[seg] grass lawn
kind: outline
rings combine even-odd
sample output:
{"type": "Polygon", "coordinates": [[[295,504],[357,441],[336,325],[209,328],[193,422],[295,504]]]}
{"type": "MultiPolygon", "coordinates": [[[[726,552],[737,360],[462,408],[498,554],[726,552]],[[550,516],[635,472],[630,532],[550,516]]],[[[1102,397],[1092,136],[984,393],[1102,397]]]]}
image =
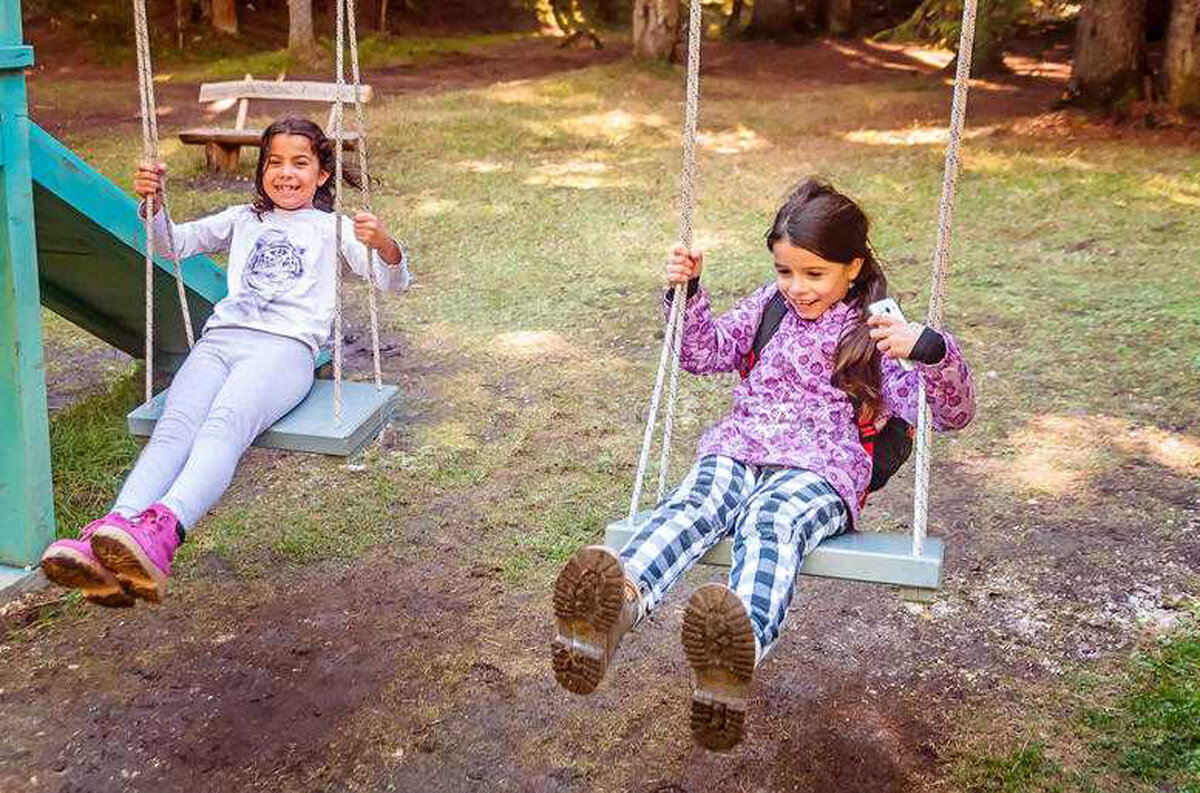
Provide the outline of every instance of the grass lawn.
{"type": "MultiPolygon", "coordinates": [[[[1109,135],[1039,135],[1011,122],[1040,109],[1018,105],[1008,118],[985,104],[979,123],[996,128],[965,143],[945,322],[965,348],[979,387],[979,417],[969,431],[936,443],[932,531],[948,538],[953,556],[942,603],[918,617],[854,588],[813,590],[869,610],[861,629],[902,624],[897,654],[851,642],[845,652],[872,682],[895,672],[894,690],[924,692],[938,757],[902,768],[912,789],[980,791],[1199,791],[1200,655],[1187,605],[1198,593],[1200,456],[1200,153],[1170,139],[1139,145],[1109,135]],[[1142,587],[1157,588],[1152,613],[1167,615],[1157,630],[1125,601],[1142,587]]],[[[386,371],[406,392],[405,418],[358,461],[253,452],[229,495],[200,527],[179,563],[182,588],[199,587],[213,559],[252,580],[265,570],[354,565],[384,543],[414,566],[448,555],[449,570],[480,569],[543,620],[547,588],[563,559],[625,510],[662,330],[656,297],[665,250],[675,237],[682,73],[622,63],[483,89],[379,101],[369,110],[376,206],[412,249],[416,288],[383,306],[385,332],[406,342],[386,371]]],[[[907,145],[947,113],[950,89],[936,80],[882,77],[850,84],[766,83],[727,69],[704,79],[696,240],[706,251],[705,283],[721,309],[773,277],[762,235],[788,186],[811,173],[822,174],[864,203],[893,288],[911,318],[925,309],[942,169],[940,144],[907,145]]],[[[67,533],[98,511],[136,452],[119,427],[139,388],[132,374],[52,417],[58,510],[67,533]]],[[[518,752],[522,763],[559,753],[593,789],[622,789],[638,772],[611,758],[644,746],[646,761],[687,768],[686,750],[638,737],[648,704],[611,715],[597,744],[581,750],[561,722],[531,724],[518,752]]],[[[202,177],[202,154],[166,141],[174,212],[183,219],[245,199],[245,184],[215,190],[202,177]]],[[[680,477],[702,429],[723,414],[732,378],[687,379],[682,388],[672,478],[680,477]]],[[[66,142],[121,185],[129,185],[137,129],[71,131],[66,142]]],[[[871,504],[863,528],[905,528],[911,485],[899,482],[871,504]]],[[[800,669],[816,655],[805,617],[771,669],[800,669]]],[[[548,673],[514,648],[517,680],[548,673]]],[[[846,619],[816,608],[813,619],[836,635],[846,619]]],[[[51,345],[71,329],[51,324],[51,345]]]]}

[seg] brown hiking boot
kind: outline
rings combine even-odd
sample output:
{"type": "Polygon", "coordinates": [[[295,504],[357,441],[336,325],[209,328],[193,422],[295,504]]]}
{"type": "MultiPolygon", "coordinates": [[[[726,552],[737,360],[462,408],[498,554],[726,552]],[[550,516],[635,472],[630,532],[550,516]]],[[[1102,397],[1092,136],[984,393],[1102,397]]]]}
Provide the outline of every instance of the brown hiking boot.
{"type": "Polygon", "coordinates": [[[755,639],[751,622],[741,601],[733,591],[721,584],[709,583],[693,592],[683,619],[682,640],[687,659],[694,672],[691,718],[691,730],[696,741],[706,748],[716,751],[728,750],[741,741],[756,658],[755,639]]]}
{"type": "Polygon", "coordinates": [[[557,578],[554,589],[554,607],[557,633],[552,641],[552,662],[557,682],[567,690],[579,694],[588,694],[594,691],[605,674],[623,635],[633,626],[639,616],[640,598],[636,584],[627,578],[617,554],[604,546],[589,546],[578,551],[566,564],[557,578]]]}

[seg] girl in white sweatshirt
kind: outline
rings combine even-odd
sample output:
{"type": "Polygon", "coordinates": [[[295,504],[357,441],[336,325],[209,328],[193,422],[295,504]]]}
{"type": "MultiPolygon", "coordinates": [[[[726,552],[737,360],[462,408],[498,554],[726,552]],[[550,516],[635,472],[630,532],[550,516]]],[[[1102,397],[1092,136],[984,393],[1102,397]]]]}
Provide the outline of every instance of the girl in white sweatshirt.
{"type": "Polygon", "coordinates": [[[334,145],[313,121],[287,117],[264,130],[256,174],[254,203],[235,206],[195,222],[173,225],[161,210],[162,164],[145,162],[135,175],[134,190],[154,213],[154,246],[166,252],[169,229],[180,258],[228,250],[228,294],[215,307],[200,338],[173,380],[162,417],[108,514],[82,528],[78,540],[60,540],[49,546],[41,562],[46,576],[60,585],[81,589],[89,600],[108,606],[129,606],[139,597],[156,603],[163,598],[174,552],[186,534],[226,491],[241,456],[255,438],[304,399],[312,384],[315,356],[330,339],[335,310],[336,224],[342,223],[341,254],[355,273],[364,277],[373,266],[375,283],[384,291],[403,292],[410,280],[405,253],[374,214],[359,211],[352,219],[333,215],[334,145]]]}

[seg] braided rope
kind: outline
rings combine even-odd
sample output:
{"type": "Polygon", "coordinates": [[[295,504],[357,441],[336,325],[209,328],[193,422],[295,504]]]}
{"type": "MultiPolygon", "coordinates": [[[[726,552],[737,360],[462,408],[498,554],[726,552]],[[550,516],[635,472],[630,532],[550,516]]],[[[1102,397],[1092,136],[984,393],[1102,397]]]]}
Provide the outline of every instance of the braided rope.
{"type": "MultiPolygon", "coordinates": [[[[354,88],[354,100],[359,170],[362,183],[362,207],[367,213],[372,211],[368,170],[365,112],[363,103],[357,41],[355,0],[346,0],[347,8],[346,16],[347,20],[351,63],[351,71],[354,88]]],[[[369,291],[369,312],[371,329],[374,377],[377,390],[382,390],[382,378],[377,289],[374,270],[375,250],[368,246],[368,258],[367,279],[369,291]]]]}
{"type": "Polygon", "coordinates": [[[335,222],[335,312],[334,335],[334,422],[341,424],[343,409],[342,393],[343,361],[343,285],[341,189],[343,177],[343,154],[344,108],[342,93],[345,83],[343,52],[344,48],[345,4],[343,0],[338,0],[336,12],[336,37],[335,70],[337,83],[334,120],[335,156],[334,212],[335,222]]]}
{"type": "MultiPolygon", "coordinates": [[[[138,68],[140,109],[143,137],[143,159],[156,164],[159,159],[159,139],[153,81],[153,74],[145,0],[133,0],[133,10],[138,68]]],[[[154,264],[153,247],[153,201],[149,200],[143,212],[146,239],[145,252],[145,399],[149,402],[153,395],[154,292],[153,287],[154,264]]],[[[186,337],[189,349],[194,346],[194,335],[180,261],[171,225],[164,178],[160,199],[164,214],[168,220],[166,226],[168,243],[186,337]]]]}
{"type": "MultiPolygon", "coordinates": [[[[348,34],[356,121],[358,159],[362,186],[362,204],[365,211],[371,211],[365,128],[365,115],[362,99],[361,75],[358,55],[354,0],[338,0],[336,19],[336,45],[335,65],[337,88],[334,118],[335,158],[335,183],[334,204],[337,263],[335,278],[334,371],[334,421],[340,424],[343,411],[342,381],[343,377],[343,278],[341,189],[343,182],[343,165],[345,126],[343,93],[345,88],[345,74],[344,55],[348,34]]],[[[382,390],[381,351],[380,346],[377,290],[374,269],[374,250],[368,247],[367,272],[374,378],[377,390],[382,390]]]]}
{"type": "MultiPolygon", "coordinates": [[[[660,501],[665,492],[677,394],[680,351],[685,318],[686,284],[679,284],[674,290],[645,430],[629,510],[630,522],[635,517],[640,501],[669,359],[671,373],[660,463],[657,497],[660,501]]],[[[690,250],[692,244],[695,207],[695,151],[699,96],[699,58],[701,42],[701,12],[699,0],[691,0],[690,8],[683,158],[681,180],[680,242],[690,250]]]]}
{"type": "MultiPolygon", "coordinates": [[[[681,177],[681,207],[679,239],[690,252],[693,241],[693,225],[696,202],[695,194],[696,166],[695,153],[699,104],[699,81],[702,13],[699,0],[692,0],[689,15],[688,55],[683,156],[683,167],[681,177]]],[[[656,498],[661,502],[666,490],[677,397],[682,339],[686,313],[684,309],[686,300],[684,285],[676,286],[675,301],[681,304],[672,339],[671,372],[666,416],[664,422],[662,449],[656,498]]]]}
{"type": "MultiPolygon", "coordinates": [[[[949,266],[949,253],[957,180],[960,168],[960,147],[965,120],[978,0],[967,0],[964,6],[951,112],[943,182],[939,208],[938,239],[932,262],[932,280],[927,322],[929,327],[940,329],[943,319],[945,288],[949,266]]],[[[918,412],[914,493],[913,556],[921,555],[928,521],[929,475],[931,449],[930,414],[926,399],[925,379],[921,378],[918,393],[918,412]]]]}

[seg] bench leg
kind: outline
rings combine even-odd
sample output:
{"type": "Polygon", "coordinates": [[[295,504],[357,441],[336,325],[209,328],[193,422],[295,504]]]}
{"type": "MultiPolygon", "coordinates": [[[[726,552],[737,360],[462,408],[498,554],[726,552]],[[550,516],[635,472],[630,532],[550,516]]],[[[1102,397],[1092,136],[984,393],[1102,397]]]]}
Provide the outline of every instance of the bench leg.
{"type": "Polygon", "coordinates": [[[240,146],[228,146],[213,142],[205,143],[206,162],[208,171],[215,174],[237,173],[240,157],[240,146]]]}

